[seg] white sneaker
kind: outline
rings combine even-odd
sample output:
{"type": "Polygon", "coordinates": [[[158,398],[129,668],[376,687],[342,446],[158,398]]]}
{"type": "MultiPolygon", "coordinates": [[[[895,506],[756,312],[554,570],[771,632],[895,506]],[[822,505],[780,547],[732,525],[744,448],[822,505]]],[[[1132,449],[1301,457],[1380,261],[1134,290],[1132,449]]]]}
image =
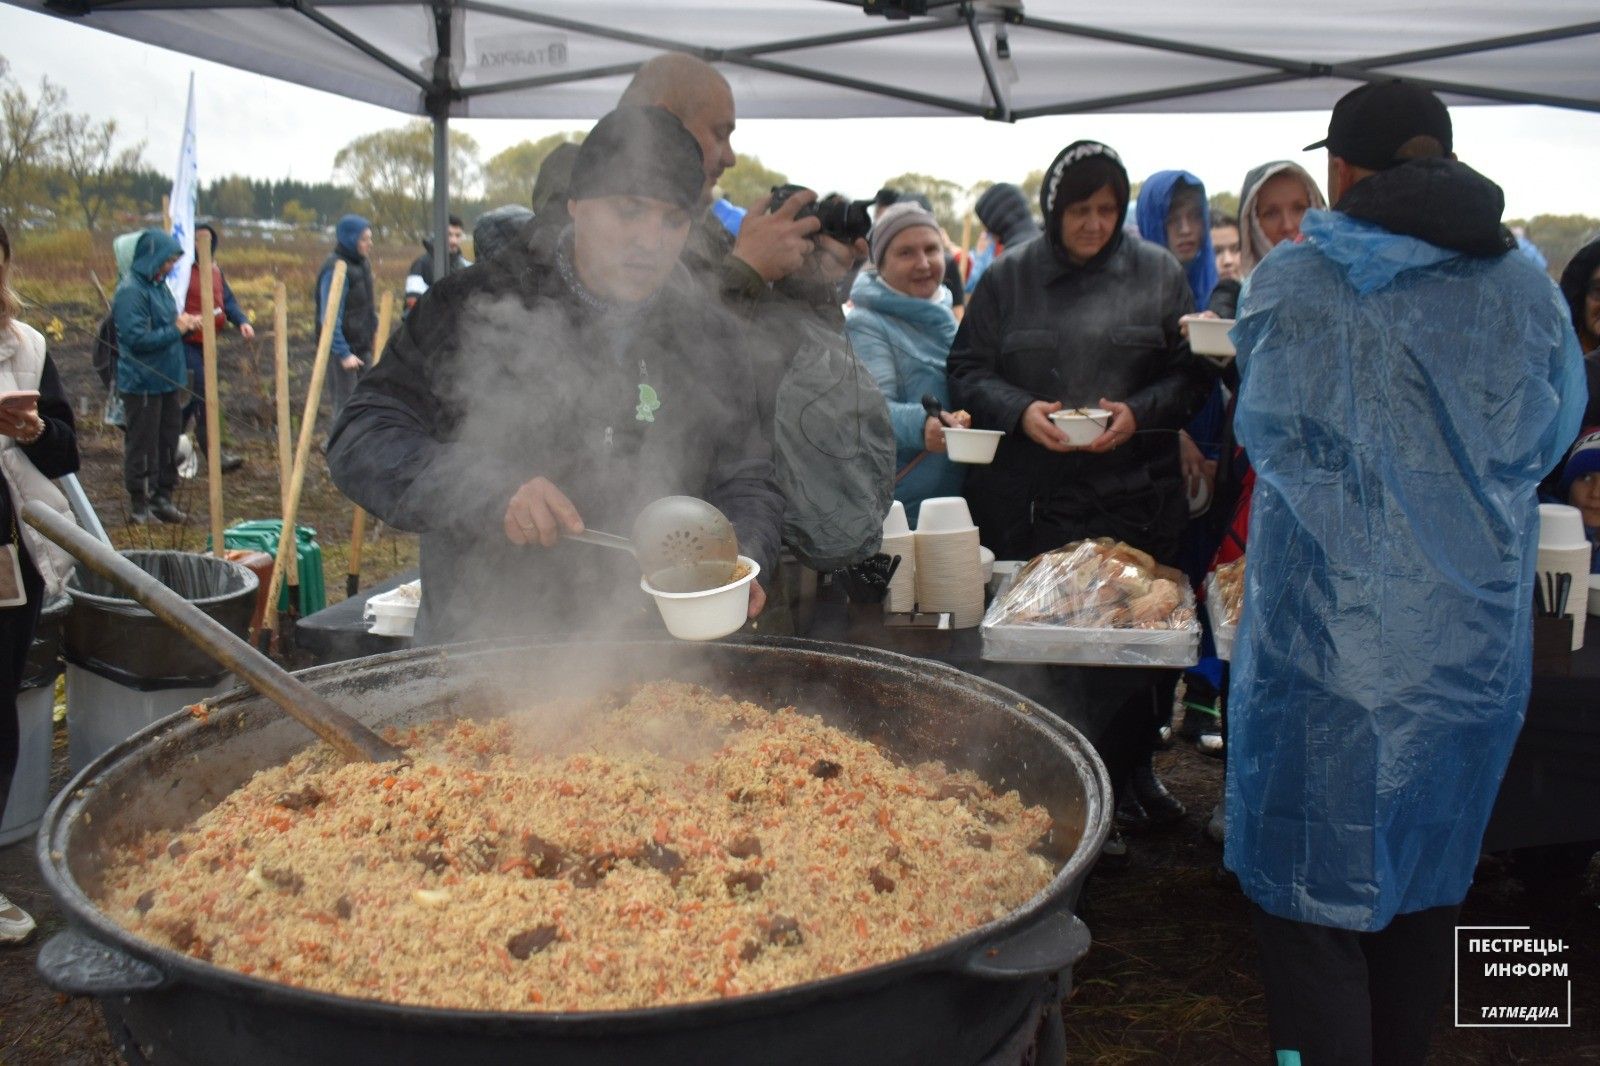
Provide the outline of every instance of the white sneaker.
{"type": "Polygon", "coordinates": [[[1222,846],[1225,842],[1226,819],[1225,814],[1225,802],[1219,802],[1214,808],[1205,829],[1207,837],[1213,842],[1222,846]]]}
{"type": "Polygon", "coordinates": [[[0,893],[0,945],[22,944],[31,936],[35,929],[35,923],[32,917],[7,899],[4,895],[0,893]]]}

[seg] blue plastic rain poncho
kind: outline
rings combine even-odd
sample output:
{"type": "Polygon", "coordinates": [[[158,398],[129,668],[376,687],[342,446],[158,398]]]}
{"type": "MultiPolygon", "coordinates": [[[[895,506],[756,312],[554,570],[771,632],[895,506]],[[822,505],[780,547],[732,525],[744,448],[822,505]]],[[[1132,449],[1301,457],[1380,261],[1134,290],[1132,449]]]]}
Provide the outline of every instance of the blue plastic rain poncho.
{"type": "MultiPolygon", "coordinates": [[[[851,291],[853,307],[846,321],[847,333],[858,358],[871,373],[887,403],[897,445],[897,469],[904,470],[923,450],[926,413],[920,401],[924,394],[933,394],[944,408],[950,407],[945,359],[957,329],[949,290],[941,285],[932,299],[916,298],[889,287],[874,269],[858,274],[851,291]]],[[[922,499],[961,494],[964,471],[943,454],[928,454],[895,485],[894,498],[904,504],[909,522],[916,523],[922,499]]]]}
{"type": "Polygon", "coordinates": [[[1244,610],[1232,668],[1225,861],[1252,900],[1279,917],[1354,930],[1381,930],[1395,915],[1461,902],[1469,885],[1485,826],[1522,719],[1530,686],[1532,579],[1537,538],[1536,485],[1577,431],[1585,387],[1575,340],[1552,282],[1520,254],[1468,256],[1340,213],[1312,211],[1302,225],[1305,243],[1278,245],[1250,278],[1233,335],[1243,374],[1235,428],[1256,469],[1244,610]]]}
{"type": "Polygon", "coordinates": [[[1151,175],[1141,186],[1133,209],[1139,236],[1162,247],[1168,247],[1166,225],[1173,197],[1181,184],[1199,189],[1201,218],[1199,252],[1183,267],[1198,309],[1208,307],[1211,293],[1219,280],[1210,233],[1209,208],[1202,180],[1188,172],[1179,170],[1164,170],[1151,175]]]}

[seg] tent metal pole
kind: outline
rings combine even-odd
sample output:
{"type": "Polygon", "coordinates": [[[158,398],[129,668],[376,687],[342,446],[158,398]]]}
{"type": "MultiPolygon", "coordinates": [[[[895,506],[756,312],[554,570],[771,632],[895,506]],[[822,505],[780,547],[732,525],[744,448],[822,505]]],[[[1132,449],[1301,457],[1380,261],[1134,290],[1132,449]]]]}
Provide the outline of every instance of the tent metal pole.
{"type": "Polygon", "coordinates": [[[627,74],[631,76],[642,66],[644,60],[528,78],[499,83],[466,87],[459,90],[459,95],[465,99],[544,87],[550,85],[567,84],[627,74]]]}
{"type": "Polygon", "coordinates": [[[994,113],[987,116],[998,121],[1009,122],[1013,119],[1009,101],[987,52],[984,39],[980,30],[974,9],[970,3],[964,3],[960,9],[969,30],[980,65],[988,86],[991,98],[994,104],[994,113]]]}
{"type": "Polygon", "coordinates": [[[338,38],[357,51],[367,56],[425,91],[431,89],[428,81],[391,56],[371,44],[361,37],[328,18],[304,0],[294,0],[288,6],[329,33],[338,38]]]}
{"type": "MultiPolygon", "coordinates": [[[[913,102],[954,113],[992,118],[991,109],[950,98],[887,86],[840,75],[830,75],[789,64],[759,58],[754,51],[781,51],[780,42],[759,46],[754,50],[736,49],[711,49],[666,38],[539,13],[515,9],[487,0],[456,0],[461,9],[604,38],[661,50],[683,52],[711,62],[721,62],[861,91],[865,93],[913,102]]],[[[605,76],[607,72],[573,72],[570,77],[554,76],[515,83],[507,88],[534,87],[605,76]]],[[[466,91],[472,96],[487,95],[499,90],[500,86],[483,86],[466,91]]],[[[858,35],[862,40],[885,35],[882,29],[872,29],[858,35]]],[[[838,35],[830,38],[829,43],[843,43],[854,38],[838,35]]],[[[948,24],[940,23],[937,28],[948,28],[948,24]]]]}
{"type": "Polygon", "coordinates": [[[718,60],[737,66],[792,76],[796,78],[856,90],[865,94],[880,96],[917,103],[956,114],[993,118],[992,108],[951,98],[892,87],[856,78],[822,73],[787,63],[781,63],[744,55],[736,51],[729,51],[716,56],[718,60]]]}
{"type": "Polygon", "coordinates": [[[433,275],[430,284],[443,280],[450,262],[448,247],[449,184],[449,152],[448,137],[449,121],[447,112],[442,109],[432,116],[433,136],[433,171],[432,232],[435,253],[432,257],[433,275]]]}
{"type": "Polygon", "coordinates": [[[433,81],[427,104],[432,123],[433,141],[433,187],[431,228],[433,236],[432,277],[430,284],[436,283],[445,277],[451,262],[448,243],[450,183],[449,106],[453,88],[450,75],[453,41],[452,36],[453,16],[449,0],[434,0],[433,9],[437,50],[433,67],[433,81]]]}
{"type": "Polygon", "coordinates": [[[1589,22],[1510,36],[1484,39],[1401,53],[1396,53],[1360,60],[1347,65],[1362,67],[1386,67],[1453,58],[1471,54],[1567,40],[1582,36],[1600,35],[1600,22],[1589,22]]]}
{"type": "Polygon", "coordinates": [[[1276,84],[1300,80],[1300,75],[1284,72],[1268,72],[1244,77],[1103,97],[1097,97],[1057,104],[1017,109],[1012,116],[1017,120],[1046,116],[1076,114],[1106,110],[1197,95],[1276,84]]]}

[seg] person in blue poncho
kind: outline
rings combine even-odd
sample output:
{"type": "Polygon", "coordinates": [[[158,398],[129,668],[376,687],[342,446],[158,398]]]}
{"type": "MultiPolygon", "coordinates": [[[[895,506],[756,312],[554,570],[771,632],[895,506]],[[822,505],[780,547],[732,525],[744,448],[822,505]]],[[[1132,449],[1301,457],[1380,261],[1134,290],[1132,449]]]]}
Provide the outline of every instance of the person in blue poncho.
{"type": "Polygon", "coordinates": [[[1301,243],[1279,245],[1250,276],[1232,334],[1243,374],[1235,428],[1256,469],[1243,614],[1235,651],[1230,719],[1225,860],[1249,897],[1262,962],[1271,1040],[1280,1066],[1424,1062],[1431,1026],[1451,983],[1454,925],[1529,695],[1537,485],[1575,435],[1585,398],[1580,356],[1563,301],[1501,223],[1502,191],[1453,156],[1450,115],[1434,94],[1397,81],[1362,86],[1335,105],[1326,140],[1332,210],[1307,213],[1301,243]]]}
{"type": "MultiPolygon", "coordinates": [[[[930,417],[920,402],[924,395],[933,395],[944,409],[950,405],[945,360],[957,328],[949,289],[944,285],[945,263],[942,237],[935,217],[918,203],[905,201],[885,209],[873,225],[869,248],[873,268],[858,275],[850,293],[853,306],[845,324],[853,349],[873,377],[887,402],[897,444],[897,477],[893,497],[903,503],[911,523],[915,524],[923,499],[961,494],[964,473],[945,455],[944,420],[930,417]]],[[[955,424],[970,425],[970,416],[945,415],[955,424]]]]}

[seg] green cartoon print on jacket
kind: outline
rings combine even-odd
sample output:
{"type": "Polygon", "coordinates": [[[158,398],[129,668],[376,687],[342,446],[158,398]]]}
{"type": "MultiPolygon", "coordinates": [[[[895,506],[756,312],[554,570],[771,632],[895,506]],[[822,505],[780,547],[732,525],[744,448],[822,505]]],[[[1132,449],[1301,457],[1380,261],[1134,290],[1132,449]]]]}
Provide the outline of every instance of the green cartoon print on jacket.
{"type": "Polygon", "coordinates": [[[640,383],[638,387],[639,395],[639,400],[636,410],[636,420],[642,422],[653,423],[655,418],[654,412],[661,407],[661,401],[652,385],[645,383],[640,383]]]}

